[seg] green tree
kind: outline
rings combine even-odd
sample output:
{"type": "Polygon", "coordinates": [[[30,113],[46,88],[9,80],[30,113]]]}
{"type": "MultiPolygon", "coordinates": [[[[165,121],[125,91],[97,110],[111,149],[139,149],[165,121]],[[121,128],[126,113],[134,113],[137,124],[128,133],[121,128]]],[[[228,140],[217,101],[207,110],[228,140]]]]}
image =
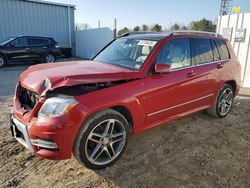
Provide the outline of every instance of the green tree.
{"type": "Polygon", "coordinates": [[[146,31],[150,30],[149,29],[148,25],[144,24],[142,26],[142,30],[146,32],[146,31]]]}
{"type": "Polygon", "coordinates": [[[180,27],[176,22],[173,26],[172,24],[171,30],[179,30],[180,28],[180,27]]]}
{"type": "Polygon", "coordinates": [[[183,30],[187,30],[189,29],[185,26],[183,26],[179,29],[183,30]]]}
{"type": "Polygon", "coordinates": [[[161,32],[162,30],[162,26],[158,24],[155,24],[151,29],[151,31],[156,32],[161,32]]]}
{"type": "Polygon", "coordinates": [[[140,31],[140,27],[139,26],[135,26],[133,30],[135,32],[140,31]]]}
{"type": "Polygon", "coordinates": [[[211,32],[215,32],[216,30],[216,25],[210,20],[208,20],[204,18],[198,21],[195,21],[191,22],[191,24],[190,29],[193,30],[204,31],[211,32]]]}
{"type": "Polygon", "coordinates": [[[124,34],[129,32],[129,29],[126,27],[124,27],[124,28],[118,31],[118,36],[120,36],[124,34]]]}

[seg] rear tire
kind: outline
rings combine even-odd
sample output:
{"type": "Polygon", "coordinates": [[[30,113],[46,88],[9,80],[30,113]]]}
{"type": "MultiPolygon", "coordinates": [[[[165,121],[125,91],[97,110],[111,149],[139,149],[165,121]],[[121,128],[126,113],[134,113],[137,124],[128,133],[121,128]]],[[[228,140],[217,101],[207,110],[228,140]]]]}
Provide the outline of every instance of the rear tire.
{"type": "Polygon", "coordinates": [[[231,85],[227,84],[225,84],[220,90],[217,96],[216,100],[214,104],[211,108],[206,110],[209,115],[216,118],[223,118],[227,116],[231,109],[233,105],[233,102],[235,94],[234,90],[231,85]]]}
{"type": "Polygon", "coordinates": [[[6,58],[4,56],[0,55],[0,68],[5,66],[7,63],[6,58]]]}
{"type": "Polygon", "coordinates": [[[56,60],[55,56],[52,54],[46,54],[45,56],[44,54],[43,61],[45,63],[54,63],[56,60]]]}
{"type": "Polygon", "coordinates": [[[123,115],[116,111],[111,109],[107,109],[96,113],[89,117],[86,121],[81,127],[76,138],[73,151],[74,155],[79,162],[80,163],[91,169],[102,169],[113,164],[114,162],[118,160],[124,151],[127,145],[129,129],[128,130],[129,125],[127,121],[123,115]]]}

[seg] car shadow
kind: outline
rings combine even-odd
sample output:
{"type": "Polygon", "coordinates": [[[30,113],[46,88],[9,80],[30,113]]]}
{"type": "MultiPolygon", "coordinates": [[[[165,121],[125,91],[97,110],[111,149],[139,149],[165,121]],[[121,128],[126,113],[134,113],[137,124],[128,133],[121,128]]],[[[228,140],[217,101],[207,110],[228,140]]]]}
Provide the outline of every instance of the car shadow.
{"type": "Polygon", "coordinates": [[[157,127],[138,135],[132,135],[127,148],[123,155],[114,165],[103,170],[96,170],[95,173],[104,179],[114,183],[117,187],[171,187],[193,185],[198,187],[206,185],[209,186],[221,186],[223,182],[228,182],[228,177],[233,176],[233,169],[224,164],[238,165],[238,167],[245,167],[247,170],[241,173],[238,180],[239,185],[249,176],[250,166],[245,166],[249,158],[247,152],[250,148],[250,141],[249,137],[250,133],[250,94],[246,97],[236,97],[235,103],[240,104],[234,107],[229,115],[223,119],[216,119],[209,116],[205,112],[200,112],[168,124],[157,127]],[[219,182],[218,176],[221,178],[219,182]],[[233,160],[237,158],[237,161],[233,160]]]}

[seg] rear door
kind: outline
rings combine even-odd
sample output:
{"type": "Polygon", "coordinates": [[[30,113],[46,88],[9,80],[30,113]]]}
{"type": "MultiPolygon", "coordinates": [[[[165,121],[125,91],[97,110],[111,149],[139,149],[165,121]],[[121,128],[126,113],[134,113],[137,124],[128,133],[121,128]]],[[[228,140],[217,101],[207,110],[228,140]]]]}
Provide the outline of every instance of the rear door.
{"type": "Polygon", "coordinates": [[[197,98],[201,98],[202,100],[197,101],[196,106],[199,107],[209,107],[212,103],[217,94],[217,86],[219,81],[219,74],[220,72],[223,68],[223,63],[220,59],[218,51],[216,44],[215,39],[203,38],[194,38],[193,40],[194,52],[195,50],[194,57],[198,73],[198,85],[196,89],[195,96],[197,98]]]}
{"type": "Polygon", "coordinates": [[[193,110],[192,106],[195,101],[194,94],[195,89],[197,85],[197,75],[196,67],[192,63],[192,58],[190,47],[190,40],[187,38],[176,38],[166,42],[166,43],[158,55],[156,62],[162,64],[171,64],[171,72],[167,74],[153,74],[146,78],[146,122],[147,126],[152,126],[169,120],[178,116],[182,116],[189,112],[193,110]]]}
{"type": "Polygon", "coordinates": [[[33,37],[29,37],[28,40],[29,48],[28,52],[30,57],[31,58],[35,60],[41,59],[42,58],[45,53],[46,55],[47,49],[48,51],[48,46],[50,42],[48,39],[44,38],[33,37]]]}

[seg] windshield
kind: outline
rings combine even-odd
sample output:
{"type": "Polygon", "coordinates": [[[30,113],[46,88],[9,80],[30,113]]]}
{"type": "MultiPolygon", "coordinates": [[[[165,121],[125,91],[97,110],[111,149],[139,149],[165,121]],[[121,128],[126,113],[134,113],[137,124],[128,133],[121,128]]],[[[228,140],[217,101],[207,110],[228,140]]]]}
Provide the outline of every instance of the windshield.
{"type": "Polygon", "coordinates": [[[1,45],[5,45],[14,39],[15,38],[10,38],[5,41],[1,43],[0,44],[1,45]]]}
{"type": "Polygon", "coordinates": [[[132,39],[121,38],[116,40],[112,43],[99,54],[94,58],[94,60],[109,64],[111,64],[127,68],[128,69],[136,70],[140,70],[149,55],[153,49],[157,42],[157,41],[150,40],[146,40],[132,39]]]}

